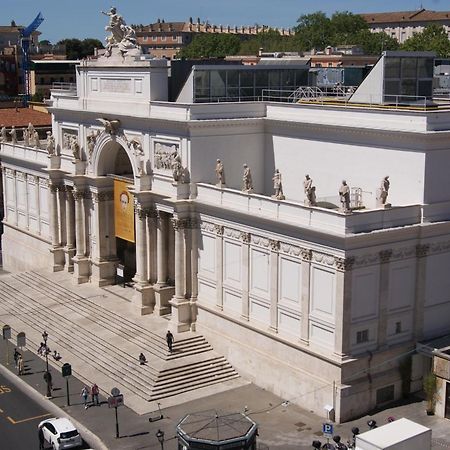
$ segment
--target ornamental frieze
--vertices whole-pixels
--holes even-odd
[[[154,165],[155,169],[164,170],[171,170],[173,161],[173,155],[179,154],[179,144],[175,143],[172,144],[160,142],[155,142],[153,149],[153,157]]]

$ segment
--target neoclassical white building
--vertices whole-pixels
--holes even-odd
[[[450,176],[450,109],[395,108],[344,104],[253,102],[184,103],[168,101],[168,61],[129,55],[122,57],[114,48],[111,56],[83,62],[77,69],[76,89],[54,90],[50,101],[56,150],[47,150],[4,141],[1,146],[4,205],[3,263],[7,270],[23,270],[47,267],[72,273],[75,284],[90,281],[99,285],[113,284],[119,263],[135,281],[129,296],[139,314],[170,315],[169,327],[179,333],[189,329],[203,334],[246,377],[286,399],[323,415],[332,407],[341,422],[400,396],[409,378],[401,370],[418,341],[450,332]],[[344,178],[352,189],[352,204],[365,207],[346,213],[329,207],[340,204],[338,191]],[[118,219],[121,207],[133,210],[132,238],[120,238]],[[311,176],[319,206],[305,206],[304,174]],[[391,182],[387,204],[377,208],[377,192],[386,174]],[[281,172],[285,201],[272,197],[274,169]],[[412,357],[412,390],[418,387],[422,373],[419,356]],[[242,192],[244,163],[251,169],[254,192]],[[223,162],[226,185],[218,185],[215,171],[217,158]]]

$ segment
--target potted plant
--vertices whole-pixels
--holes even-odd
[[[423,379],[423,389],[425,393],[427,402],[427,410],[426,408],[427,415],[434,415],[436,402],[437,386],[437,379],[435,374],[431,372],[431,373],[427,374]]]

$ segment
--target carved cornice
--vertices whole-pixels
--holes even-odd
[[[240,238],[243,243],[246,244],[250,244],[251,240],[251,234],[247,232],[241,232],[240,234]]]
[[[49,185],[49,189],[52,194],[59,192],[57,191],[62,191],[63,187],[62,185],[50,183],[52,184]]]
[[[73,189],[73,196],[76,201],[81,200],[87,198],[88,198],[88,192],[84,190]]]
[[[300,248],[301,255],[301,259],[306,262],[310,262],[312,258],[312,250],[304,248]]]
[[[393,252],[392,249],[386,249],[388,250],[383,250],[379,252],[379,259],[381,264],[384,264],[389,263],[390,260]]]
[[[16,175],[16,171],[14,169],[6,168],[5,167],[5,172],[7,176],[14,177]]]
[[[225,236],[232,239],[239,240],[241,237],[241,232],[238,230],[233,228],[229,228],[227,226],[224,230],[224,236]]]
[[[276,252],[277,251],[280,249],[280,242],[277,240],[270,239],[269,242],[269,243],[271,250]]]
[[[261,247],[265,248],[269,248],[270,244],[270,239],[252,234],[251,237],[251,243],[252,245]]]
[[[332,255],[326,254],[319,252],[313,251],[312,254],[312,259],[313,261],[323,265],[332,266],[336,265],[336,257]]]
[[[26,178],[26,173],[19,171],[17,171],[16,174],[16,178],[20,180],[25,180]]]
[[[223,236],[224,232],[224,226],[222,225],[215,224],[214,227],[214,233],[219,236]]]
[[[178,219],[172,218],[171,221],[173,227],[175,231],[183,229],[189,228],[189,219],[183,218],[185,219]]]

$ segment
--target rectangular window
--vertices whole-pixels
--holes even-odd
[[[157,41],[157,36],[152,36],[152,41]]]
[[[363,343],[368,342],[369,338],[369,330],[365,329],[367,330],[358,331],[357,334],[356,339],[356,343],[359,344]]]
[[[161,39],[161,41],[166,41],[166,36],[162,36]]]
[[[395,327],[395,334],[400,334],[402,331],[401,322],[396,322]]]

